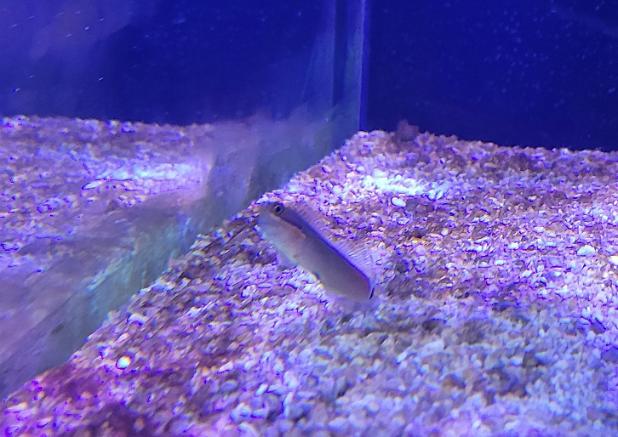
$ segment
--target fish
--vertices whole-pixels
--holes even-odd
[[[337,242],[329,236],[329,232],[321,223],[320,217],[312,210],[302,204],[286,205],[281,202],[265,202],[258,205],[257,225],[262,236],[276,248],[283,265],[287,267],[299,266],[314,275],[328,293],[357,302],[366,302],[374,297],[376,281],[365,249],[360,246],[355,247],[349,243]]]

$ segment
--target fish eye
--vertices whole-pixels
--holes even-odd
[[[276,215],[280,215],[283,213],[284,209],[283,205],[280,203],[275,203],[273,206],[273,211]]]

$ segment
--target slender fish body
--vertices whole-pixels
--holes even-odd
[[[290,207],[278,202],[271,202],[260,205],[258,220],[258,225],[264,237],[275,246],[285,262],[292,263],[298,265],[315,275],[328,292],[356,301],[366,301],[373,296],[374,285],[371,276],[357,255],[355,257],[352,249],[347,250],[343,245],[335,243],[332,239],[328,238],[327,233],[321,226],[317,218],[311,211],[303,207]]]

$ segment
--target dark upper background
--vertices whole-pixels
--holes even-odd
[[[0,114],[18,114],[57,115],[185,124],[251,115],[257,108],[272,107],[273,100],[281,100],[281,94],[290,94],[289,100],[294,101],[299,89],[300,68],[308,63],[307,57],[313,44],[313,36],[318,32],[323,8],[321,1],[298,2],[231,0],[84,0],[0,0],[0,98]]]
[[[489,140],[506,145],[568,146],[572,148],[597,147],[609,150],[618,150],[618,0],[503,0],[499,1],[459,0],[438,1],[426,0],[383,2],[374,0],[372,10],[369,73],[368,112],[368,128],[394,128],[401,117],[429,131],[456,134],[462,138]]]
[[[298,94],[300,71],[294,71],[312,61],[300,58],[309,52],[322,18],[321,2],[266,0],[259,2],[244,0],[213,1],[199,0],[116,0],[94,1],[72,0],[0,0],[0,115],[24,114],[59,115],[187,124],[246,115],[287,95]],[[370,7],[370,20],[365,129],[392,129],[403,117],[429,131],[510,144],[618,149],[618,0],[453,0],[373,1]]]

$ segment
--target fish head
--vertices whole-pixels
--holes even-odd
[[[283,215],[286,209],[285,205],[281,202],[278,202],[266,202],[260,206],[260,214],[265,213],[280,217]]]
[[[267,230],[271,228],[275,228],[282,225],[283,220],[282,216],[286,208],[284,204],[280,202],[266,202],[259,205],[258,210],[257,222],[258,226],[264,230]]]
[[[265,202],[259,206],[258,213],[258,225],[262,224],[266,226],[270,226],[275,225],[280,227],[283,226],[294,228],[299,231],[305,233],[307,232],[307,225],[304,219],[295,210],[295,208],[289,207],[281,202]]]
[[[294,259],[294,256],[305,239],[305,235],[302,228],[298,222],[296,216],[293,211],[284,204],[280,202],[266,202],[259,205],[258,211],[257,224],[262,236],[264,237],[288,257]]]

